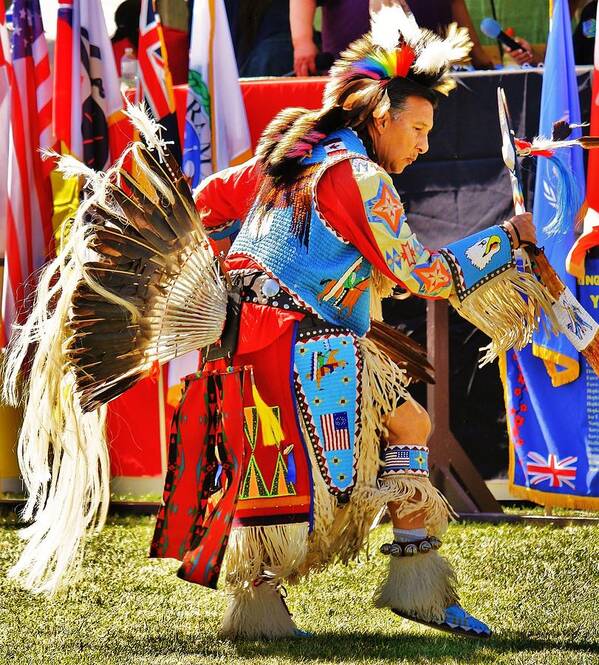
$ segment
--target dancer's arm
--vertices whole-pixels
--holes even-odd
[[[194,192],[194,200],[210,239],[218,251],[226,252],[234,239],[254,199],[259,183],[261,172],[258,162],[255,158],[240,165],[223,170],[204,179]]]
[[[466,252],[474,257],[473,269],[484,273],[489,267],[499,270],[513,261],[513,246],[517,245],[517,236],[511,237],[511,229],[493,226],[482,234],[475,234],[437,251],[425,248],[409,227],[402,203],[390,176],[382,169],[363,159],[343,161],[328,169],[319,183],[317,193],[319,209],[329,224],[347,240],[356,246],[370,263],[384,275],[412,293],[429,298],[449,298],[454,291],[455,269],[456,261],[463,263]],[[471,238],[473,247],[488,237],[490,247],[470,249],[468,243]]]

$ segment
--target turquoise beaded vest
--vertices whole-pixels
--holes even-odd
[[[299,221],[293,194],[271,197],[272,203],[266,206],[258,202],[252,207],[229,252],[229,257],[240,255],[250,257],[278,282],[299,304],[326,321],[348,328],[362,337],[370,327],[370,295],[372,266],[355,247],[339,236],[318,213],[315,194],[318,181],[326,169],[338,162],[353,157],[366,157],[366,149],[352,130],[342,129],[331,134],[314,146],[312,153],[302,161],[310,175],[301,187],[308,188],[309,208]]]

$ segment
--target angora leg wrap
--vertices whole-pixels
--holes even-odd
[[[408,614],[414,614],[419,618],[426,621],[441,621],[444,616],[444,610],[449,606],[459,601],[454,587],[455,583],[455,574],[450,564],[435,551],[425,554],[402,557],[389,557],[389,571],[388,578],[377,591],[375,598],[375,606],[380,608],[389,607]]]
[[[294,636],[296,632],[296,627],[287,609],[279,592],[271,584],[263,583],[257,586],[251,585],[242,589],[236,589],[229,593],[229,604],[225,613],[219,633],[220,637],[232,639],[256,639],[260,638],[273,639]]]

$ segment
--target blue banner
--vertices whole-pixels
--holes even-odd
[[[599,380],[564,335],[552,336],[542,325],[531,345],[519,352],[509,351],[503,363],[502,369],[510,444],[510,492],[545,505],[586,509],[599,507]],[[543,247],[550,262],[573,293],[577,293],[576,281],[565,271],[565,259],[574,239],[574,225],[577,212],[576,197],[564,197],[564,190],[560,188],[560,172],[569,171],[578,185],[582,199],[585,180],[581,148],[562,150],[554,156],[560,163],[544,157],[538,158],[533,217],[537,228],[538,245]],[[555,0],[544,68],[539,135],[551,138],[553,122],[564,119],[571,124],[580,124],[580,107],[573,54],[570,17],[567,0]],[[594,264],[598,285],[592,279],[580,286],[579,297],[584,307],[597,319],[597,309],[593,302],[599,300],[599,260]],[[564,213],[560,233],[552,235],[543,230],[553,221],[560,210]],[[580,136],[580,129],[575,129],[571,137]]]
[[[537,244],[544,248],[546,256],[570,290],[575,293],[576,286],[575,279],[566,272],[565,264],[567,255],[574,242],[574,226],[578,209],[584,198],[584,188],[585,180],[582,147],[557,150],[553,160],[545,157],[538,157],[533,214],[537,230]],[[555,0],[544,67],[539,128],[539,135],[551,138],[553,123],[559,120],[565,120],[571,124],[580,124],[581,117],[572,41],[570,16],[567,0]],[[553,385],[557,387],[576,379],[579,374],[578,352],[563,335],[553,336],[544,325],[533,339],[533,354],[544,360]],[[578,190],[578,200],[565,196],[564,190],[560,191],[560,173],[571,173]],[[544,230],[553,221],[561,208],[564,218],[561,222],[561,232],[551,235]],[[571,134],[571,138],[581,137],[581,129],[576,127]]]
[[[530,346],[519,352],[510,351],[503,365],[506,407],[510,438],[510,491],[516,495],[544,505],[599,510],[599,379],[581,355],[581,373],[578,379],[558,388],[554,388],[542,362],[533,356]],[[579,301],[599,321],[599,259],[587,258],[587,273],[584,284],[579,285]]]

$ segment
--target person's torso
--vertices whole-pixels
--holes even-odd
[[[331,134],[313,148],[312,155],[304,160],[306,171],[300,185],[296,182],[296,190],[290,189],[271,196],[268,201],[255,204],[251,210],[231,248],[228,260],[247,256],[264,269],[265,274],[274,279],[266,280],[265,285],[269,292],[264,295],[264,304],[288,307],[283,298],[278,296],[275,283],[299,306],[334,324],[347,327],[359,335],[365,334],[369,328],[370,293],[372,266],[355,247],[338,234],[319,213],[315,195],[318,181],[327,168],[344,159],[360,156],[367,160],[365,148],[353,131],[345,129]],[[261,294],[255,294],[256,302],[261,302]]]

